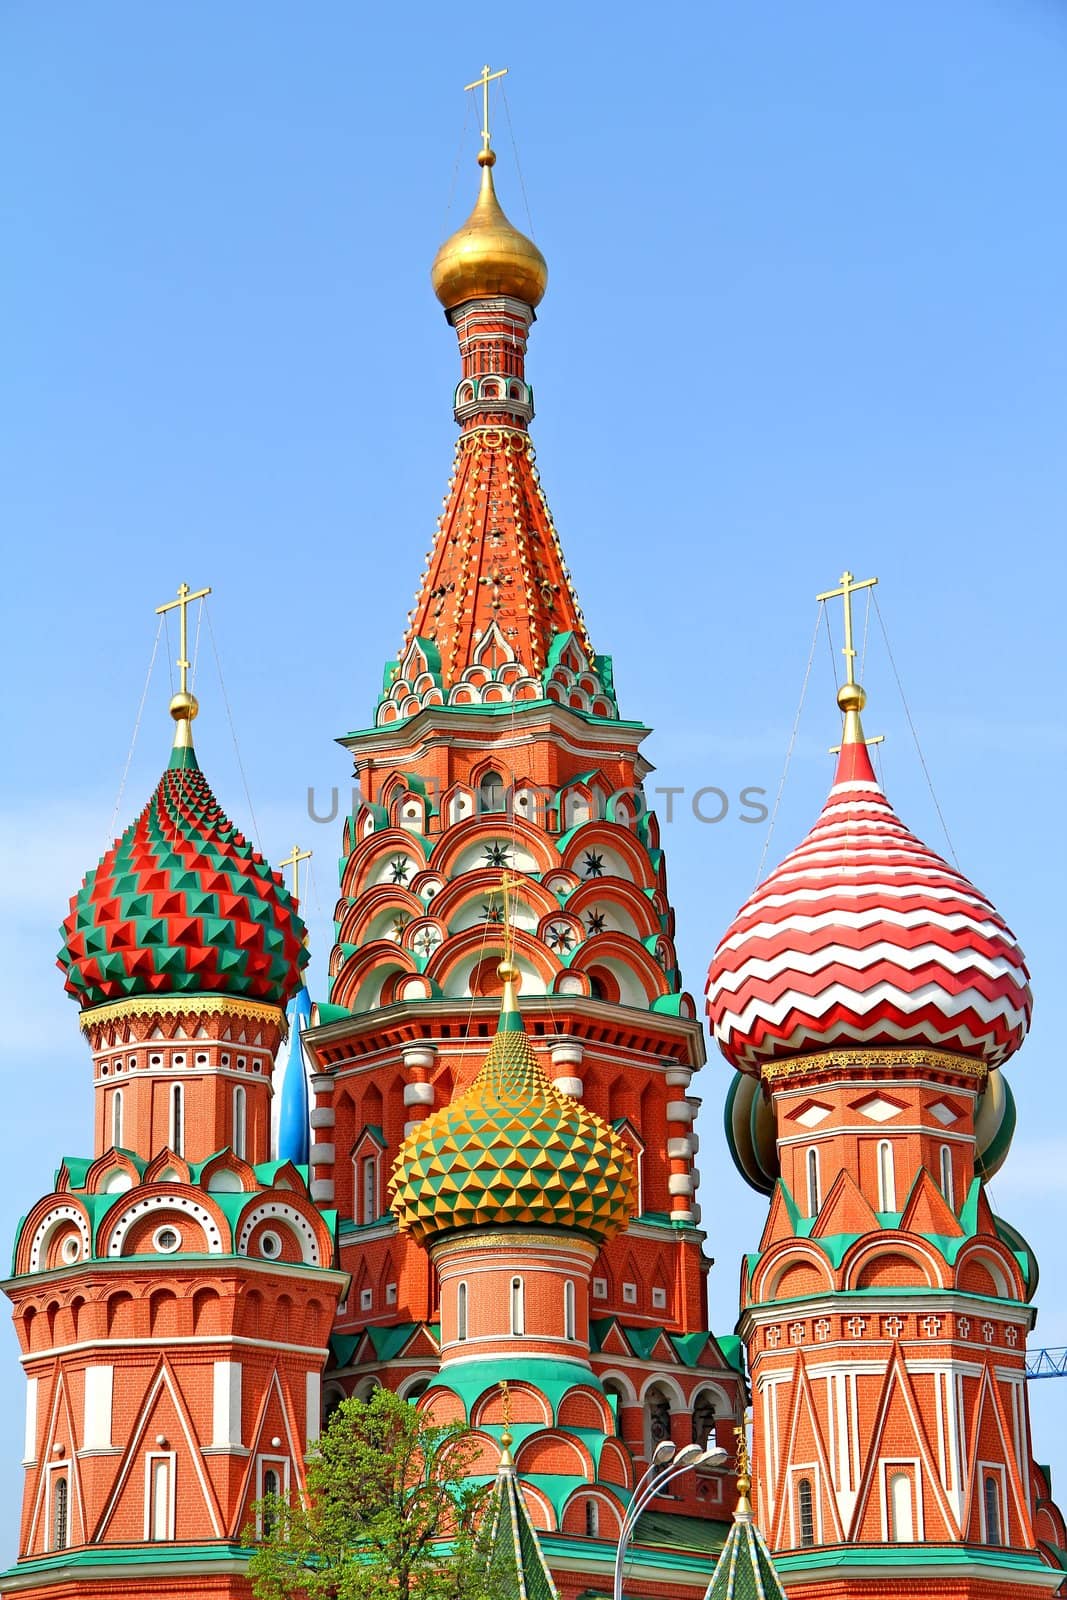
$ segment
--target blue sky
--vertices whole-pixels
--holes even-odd
[[[960,863],[1006,914],[1030,955],[1037,999],[1033,1035],[1011,1069],[1021,1125],[993,1204],[1026,1232],[1043,1262],[1039,1342],[1067,1345],[1067,1145],[1062,1132],[1063,681],[1061,645],[1067,372],[1066,11],[1052,0],[839,0],[507,8],[314,6],[10,0],[0,13],[0,318],[0,525],[5,537],[5,1016],[2,1234],[48,1185],[59,1156],[91,1145],[89,1059],[52,962],[67,897],[105,847],[155,630],[154,608],[182,581],[213,584],[212,614],[241,761],[207,643],[201,656],[198,750],[221,801],[251,827],[242,763],[263,848],[277,861],[296,837],[316,850],[308,907],[319,975],[328,943],[340,827],[309,824],[305,797],[349,778],[333,736],[369,720],[383,661],[396,651],[450,468],[455,344],[428,287],[429,260],[474,197],[475,117],[459,91],[485,61],[508,65],[508,118],[498,109],[499,193],[516,223],[528,226],[510,129],[551,283],[530,346],[539,463],[597,649],[614,653],[622,711],[657,730],[646,747],[662,784],[777,787],[815,619],[813,597],[844,568],[875,574],[894,654]],[[696,993],[717,938],[753,884],[765,832],[736,818],[702,827],[683,809],[664,830],[685,970]],[[718,1131],[727,1071],[715,1057],[703,1075],[702,1159],[715,1327],[732,1327],[739,1253],[757,1239],[764,1207],[733,1174]],[[837,731],[830,657],[821,641],[769,859],[793,845],[823,802]],[[877,628],[871,630],[866,677],[888,790],[905,820],[935,846],[944,841]],[[13,1337],[0,1339],[0,1538],[14,1554],[22,1400]],[[166,761],[168,680],[161,670],[150,693],[118,820],[134,815]],[[1066,1475],[1067,1383],[1033,1386],[1036,1452]]]

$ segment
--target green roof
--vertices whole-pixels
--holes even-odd
[[[737,1512],[718,1561],[704,1600],[786,1600],[785,1593],[766,1545],[749,1512]]]
[[[645,1511],[637,1519],[634,1536],[634,1544],[717,1555],[723,1547],[729,1527],[729,1523],[676,1513]]]
[[[514,1467],[503,1465],[498,1475],[488,1561],[487,1590],[494,1600],[559,1600],[558,1593],[517,1484]]]

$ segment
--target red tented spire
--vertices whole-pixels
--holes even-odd
[[[540,678],[546,669],[552,637],[566,633],[573,634],[591,666],[593,653],[534,463],[533,444],[524,429],[483,425],[463,434],[459,442],[448,498],[405,640],[405,649],[417,638],[433,644],[439,657],[442,684],[447,690],[475,663],[495,670],[512,661],[526,677]]]

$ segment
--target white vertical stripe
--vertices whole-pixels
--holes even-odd
[[[321,1430],[321,1377],[317,1371],[309,1371],[306,1376],[306,1437],[308,1445],[315,1443],[319,1438]]]
[[[36,1460],[38,1403],[39,1380],[35,1377],[27,1379],[26,1398],[24,1451],[23,1464],[28,1465]]]
[[[90,1365],[84,1371],[84,1415],[82,1445],[87,1449],[109,1449],[112,1444],[113,1384],[114,1369],[112,1365]]]
[[[242,1442],[242,1367],[240,1363],[228,1361],[215,1361],[213,1372],[213,1429],[212,1442],[215,1447],[240,1446]]]

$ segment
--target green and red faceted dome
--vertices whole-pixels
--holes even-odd
[[[282,880],[223,813],[198,765],[190,742],[174,748],[169,766],[141,814],[111,847],[71,901],[57,963],[66,973],[65,988],[86,1009],[136,998],[215,994],[282,1008],[301,985],[301,973],[308,960],[304,925]]]
[[[846,685],[855,699],[846,708],[846,729],[835,779],[823,811],[808,836],[754,892],[722,939],[711,964],[707,990],[708,1012],[717,1043],[736,1068],[755,1075],[782,1058],[849,1046],[936,1048],[981,1060],[989,1069],[1002,1065],[1022,1043],[1033,1007],[1025,959],[1013,934],[989,900],[955,868],[921,842],[898,818],[875,777],[859,723],[862,689]]]
[[[499,1025],[483,1067],[468,1091],[421,1122],[402,1143],[391,1174],[391,1207],[400,1227],[422,1245],[447,1232],[476,1227],[540,1227],[578,1229],[603,1244],[625,1228],[636,1209],[636,1180],[632,1150],[616,1130],[548,1080],[529,1041],[515,997],[516,967],[503,963],[498,970],[506,980]]]

